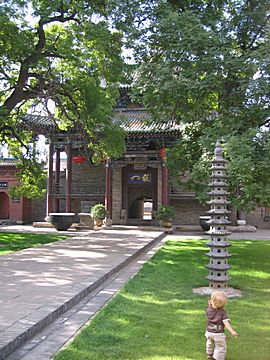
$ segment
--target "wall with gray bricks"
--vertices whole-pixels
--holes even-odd
[[[73,181],[72,185],[73,189],[72,188],[72,193],[81,193],[83,192],[89,194],[103,194],[104,196],[105,190],[105,166],[103,165],[98,166],[94,165],[89,162],[85,162],[84,164],[78,165],[73,163],[73,173],[72,177]]]
[[[79,165],[74,163],[72,165],[72,193],[71,210],[77,214],[80,212],[89,212],[94,205],[98,203],[104,203],[105,197],[105,165],[100,165],[96,166],[87,161],[84,163]],[[60,201],[60,212],[65,212],[65,202],[62,198]],[[62,171],[60,181],[63,186],[63,189],[65,189],[65,173]],[[63,192],[63,196],[65,195]]]
[[[258,227],[256,228],[265,229],[270,229],[270,219],[266,217],[265,219],[265,210],[258,207],[256,210],[249,214],[246,214],[246,220],[248,225],[252,225]]]
[[[207,215],[207,211],[209,210],[209,206],[202,206],[199,202],[199,201],[193,198],[191,199],[184,199],[178,198],[180,199],[170,199],[170,205],[174,207],[176,211],[176,216],[174,222],[175,224],[180,225],[199,225],[199,216],[202,216]]]
[[[46,216],[46,195],[45,198],[40,200],[32,200],[31,214],[31,218],[32,222],[43,222]]]

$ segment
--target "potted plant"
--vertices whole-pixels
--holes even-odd
[[[93,219],[95,222],[96,226],[102,226],[104,220],[106,216],[106,209],[104,205],[102,204],[95,204],[91,209],[91,210],[90,214]]]
[[[170,206],[161,205],[158,209],[156,214],[156,218],[160,220],[163,227],[171,227],[172,225],[172,220],[174,219],[175,215],[175,211],[174,207]]]

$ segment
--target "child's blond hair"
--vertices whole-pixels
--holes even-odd
[[[215,308],[220,309],[218,308],[222,308],[226,305],[227,301],[227,297],[224,292],[218,291],[214,291],[211,296],[211,300],[214,307]]]

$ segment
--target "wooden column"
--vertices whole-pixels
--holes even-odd
[[[47,217],[52,211],[52,201],[53,183],[53,161],[54,147],[53,143],[50,143],[49,146],[49,150],[48,169],[48,173],[47,192],[47,196],[46,213]]]
[[[105,207],[109,218],[111,218],[111,178],[112,174],[111,169],[111,164],[109,160],[108,160],[106,164],[105,171],[106,179],[105,198]]]
[[[166,165],[166,163],[164,160],[162,167],[162,205],[167,205],[169,204],[168,187],[168,169]]]
[[[57,194],[61,193],[60,192],[60,157],[61,151],[60,149],[56,149],[56,161],[55,178],[55,182]],[[59,205],[60,201],[59,198],[55,199],[55,212],[59,212],[60,210],[60,209]]]
[[[70,143],[69,142],[66,146],[67,161],[66,178],[66,211],[67,213],[71,212],[71,195],[72,177],[72,144]]]

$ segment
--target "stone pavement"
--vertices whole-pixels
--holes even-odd
[[[1,307],[0,318],[0,359],[15,360],[49,360],[65,344],[77,334],[87,321],[93,317],[111,298],[139,269],[144,261],[148,260],[163,244],[168,239],[197,239],[207,237],[202,233],[177,233],[164,237],[161,232],[153,231],[142,231],[132,228],[128,230],[107,230],[83,232],[76,236],[66,240],[6,255],[0,257],[0,303]],[[260,230],[255,233],[234,233],[228,238],[236,239],[270,240],[270,231]],[[32,232],[54,232],[54,229],[40,229],[23,226],[6,227],[0,226],[1,231]],[[66,234],[73,235],[79,233],[70,229]]]
[[[1,308],[0,317],[0,360],[4,359],[42,329],[70,309],[86,296],[94,291],[103,283],[111,277],[118,271],[126,266],[135,258],[154,245],[164,237],[162,232],[131,230],[127,231],[115,230],[102,230],[86,233],[61,241],[1,256],[0,269],[0,304]]]

